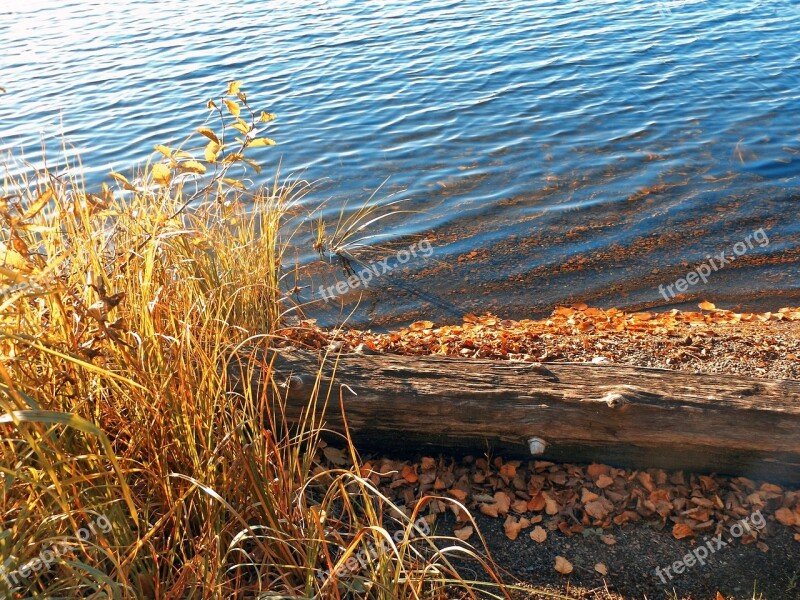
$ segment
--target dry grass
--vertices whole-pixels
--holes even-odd
[[[286,311],[292,308],[281,286],[282,260],[306,185],[280,182],[248,194],[230,170],[242,165],[258,121],[235,84],[226,97],[252,118],[245,123],[236,109],[220,110],[218,143],[206,132],[205,162],[181,150],[160,147],[160,155],[133,179],[116,174],[114,183],[91,194],[74,168],[57,171],[14,165],[6,179],[0,211],[0,491],[0,560],[0,593],[13,597],[214,598],[440,598],[460,588],[459,595],[474,597],[483,586],[463,582],[448,561],[447,541],[425,535],[415,512],[391,504],[360,474],[359,459],[350,445],[352,468],[326,469],[318,462],[319,411],[329,400],[330,390],[318,390],[310,397],[305,422],[294,428],[283,422],[280,388],[267,385],[261,393],[232,393],[229,364],[269,370],[255,352],[269,347]],[[399,529],[406,533],[364,564],[347,561]],[[246,137],[229,150],[222,134],[234,128]],[[480,594],[503,595],[497,586]]]

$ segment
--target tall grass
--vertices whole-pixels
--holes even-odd
[[[320,412],[328,402],[330,390],[315,389],[300,428],[283,423],[281,389],[273,385],[234,393],[231,372],[247,377],[257,368],[269,375],[266,352],[291,305],[281,286],[282,263],[305,184],[280,182],[248,194],[221,164],[224,141],[209,141],[202,166],[185,152],[160,147],[162,156],[131,179],[116,174],[116,191],[105,185],[94,194],[83,184],[78,169],[10,169],[0,207],[0,515],[0,595],[14,597],[79,598],[408,598],[443,597],[454,586],[473,596],[475,586],[462,581],[446,557],[455,550],[439,551],[432,536],[419,536],[418,514],[393,505],[362,475],[356,451],[349,445],[351,467],[331,469],[319,462]],[[367,565],[347,561],[394,531],[395,527],[407,532]],[[202,183],[194,183],[207,166],[218,170]],[[110,527],[84,533],[102,517]],[[248,107],[237,86],[228,92]],[[51,562],[46,551],[61,549]]]

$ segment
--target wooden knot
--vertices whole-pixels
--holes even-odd
[[[632,389],[616,389],[608,391],[605,395],[600,398],[589,398],[584,401],[591,402],[604,403],[610,408],[618,408],[630,403],[640,395],[640,391],[632,386],[624,386]]]

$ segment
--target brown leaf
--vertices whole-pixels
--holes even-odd
[[[573,565],[565,558],[561,556],[556,556],[555,563],[555,570],[563,575],[567,575],[573,572]]]
[[[599,464],[592,464],[587,467],[587,473],[591,478],[596,479],[603,475],[608,475],[610,470],[607,465]]]
[[[511,540],[515,540],[518,536],[521,529],[520,523],[513,516],[509,515],[504,523],[504,530],[507,537]]]
[[[468,497],[468,493],[458,488],[452,488],[448,493],[452,496],[458,500],[462,502]]]
[[[497,505],[499,513],[503,514],[507,514],[510,508],[511,504],[511,500],[508,494],[501,491],[497,491],[494,495],[495,504]]]
[[[712,303],[707,301],[703,301],[698,305],[701,310],[705,310],[712,311],[716,309],[716,305]]]
[[[557,501],[544,491],[543,495],[545,500],[545,510],[546,514],[551,515],[556,515],[559,511],[559,507]]]
[[[409,465],[405,465],[402,470],[401,475],[408,483],[416,483],[419,479],[413,467]]]
[[[594,570],[603,576],[607,576],[608,574],[608,570],[605,564],[603,563],[598,563],[594,565]]]
[[[348,461],[345,454],[343,450],[328,446],[323,449],[323,454],[330,462],[336,466],[342,466],[347,465]]]
[[[695,534],[691,527],[680,523],[676,523],[672,529],[672,533],[675,538],[680,540],[689,537],[693,537]]]
[[[459,540],[465,541],[469,539],[472,535],[474,531],[473,527],[468,525],[462,528],[454,530],[454,534]]]
[[[527,512],[527,502],[522,499],[518,499],[512,503],[511,508],[514,512],[518,513],[522,513]]]
[[[613,509],[613,505],[605,498],[600,498],[600,499],[593,501],[587,503],[584,508],[587,514],[595,519],[601,520],[608,516],[609,512]]]
[[[614,483],[614,480],[610,477],[606,475],[600,475],[596,482],[597,488],[604,489],[610,486]]]
[[[530,533],[530,538],[534,541],[538,543],[543,543],[547,537],[547,533],[545,529],[540,526],[536,526]]]
[[[775,512],[775,517],[782,525],[787,526],[791,526],[797,524],[797,516],[794,511],[786,507],[782,507]]]
[[[617,544],[616,540],[614,536],[610,534],[608,534],[600,536],[600,540],[605,544],[611,546]]]
[[[528,501],[527,506],[528,510],[533,512],[537,512],[542,510],[546,506],[546,501],[543,494],[540,492],[535,495]]]
[[[414,331],[420,331],[426,329],[430,329],[433,327],[434,323],[430,321],[418,321],[413,323],[409,326],[409,330]]]

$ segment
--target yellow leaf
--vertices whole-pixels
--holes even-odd
[[[220,143],[218,138],[216,134],[209,128],[205,127],[201,127],[197,129],[197,132],[214,142],[218,144]]]
[[[228,164],[226,163],[231,163],[243,160],[244,156],[240,153],[231,152],[225,156],[222,162]]]
[[[31,205],[26,212],[23,218],[23,221],[29,220],[38,214],[50,201],[53,195],[53,189],[49,186],[41,196],[35,201]]]
[[[217,105],[212,101],[214,100],[208,100],[207,105],[207,109],[216,109],[217,107]]]
[[[698,305],[701,310],[715,310],[716,308],[715,304],[712,303],[707,301],[704,301]]]
[[[251,141],[248,145],[250,147],[257,147],[270,146],[277,145],[275,141],[269,138],[258,138]]]
[[[198,161],[194,160],[189,160],[179,165],[179,168],[184,171],[199,174],[203,174],[206,172],[206,168],[203,164]]]
[[[25,269],[13,269],[7,268],[0,263],[0,276],[12,284],[18,284],[27,281],[27,273],[31,272],[32,269],[26,264],[24,264]],[[2,243],[0,243],[0,259],[5,263],[5,257]]]
[[[159,144],[154,147],[156,151],[157,151],[164,155],[165,157],[170,158],[172,157],[172,151],[169,147]]]
[[[248,125],[237,122],[230,125],[232,127],[238,131],[246,135],[250,132],[250,128]]]
[[[235,80],[228,83],[228,88],[227,95],[235,95],[237,94],[242,83],[243,82],[239,80]]]
[[[258,174],[260,174],[262,170],[262,168],[259,164],[252,160],[247,158],[243,158],[242,160],[247,164]]]
[[[208,162],[212,163],[216,162],[217,157],[221,147],[218,143],[210,140],[206,147],[204,152],[205,158]]]
[[[136,191],[136,189],[124,176],[119,173],[111,172],[110,176],[122,184],[123,188],[129,191]]]
[[[240,189],[245,189],[245,185],[241,182],[233,179],[227,178],[223,178],[222,181],[227,184]]]
[[[276,119],[277,115],[270,113],[269,113],[262,111],[259,120],[264,123],[271,121],[275,119]]]
[[[165,164],[157,163],[151,166],[151,174],[154,181],[159,184],[163,185],[167,185],[170,183],[172,176],[170,169]]]
[[[223,101],[226,106],[228,110],[234,117],[238,117],[240,113],[240,108],[237,103],[233,101],[228,99],[224,99]]]
[[[573,565],[565,558],[561,556],[556,556],[555,563],[555,570],[563,575],[567,575],[573,572]]]
[[[176,150],[173,155],[172,159],[192,159],[194,158],[192,154],[186,151],[180,150]],[[173,161],[173,165],[178,164]]]
[[[2,87],[0,87],[0,93],[6,93],[6,89]]]

